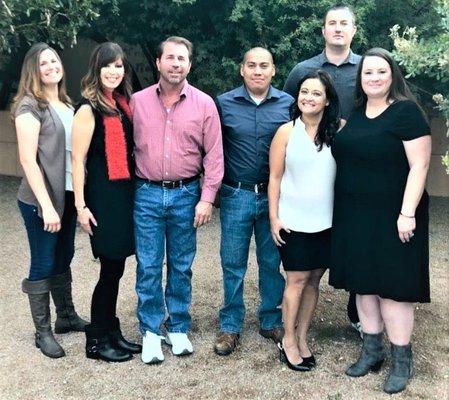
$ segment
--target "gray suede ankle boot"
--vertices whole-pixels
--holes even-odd
[[[36,281],[30,281],[25,278],[22,282],[22,288],[23,292],[27,293],[29,300],[31,312],[36,331],[35,334],[35,344],[41,351],[45,355],[51,358],[57,358],[65,356],[65,352],[55,339],[52,332],[51,325],[49,301],[50,301],[49,290],[50,288],[49,279],[47,279]]]
[[[378,372],[382,365],[385,359],[385,354],[383,344],[383,333],[374,334],[370,334],[363,332],[363,343],[361,353],[357,361],[346,369],[346,375],[353,377],[360,377],[366,375],[369,371]]]
[[[384,385],[383,390],[387,393],[391,394],[403,391],[406,387],[409,378],[411,378],[413,374],[413,361],[411,344],[401,346],[397,345],[391,344],[391,363],[389,373]]]
[[[56,308],[56,314],[57,316],[55,324],[55,333],[66,333],[71,331],[78,332],[84,332],[86,326],[88,322],[79,317],[75,310],[72,298],[72,278],[70,268],[69,270],[61,274],[50,277],[50,289],[52,298]]]

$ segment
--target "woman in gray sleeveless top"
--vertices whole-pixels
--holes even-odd
[[[330,76],[321,69],[305,76],[299,84],[297,95],[297,101],[293,106],[293,120],[280,127],[273,140],[270,151],[270,176],[268,194],[271,229],[273,238],[279,249],[283,266],[287,276],[283,303],[284,339],[279,345],[281,360],[287,363],[288,367],[296,371],[307,371],[315,366],[315,359],[310,350],[307,341],[307,334],[318,299],[318,289],[320,280],[329,263],[330,255],[330,229],[332,225],[333,189],[336,166],[330,150],[332,139],[340,126],[338,97],[332,85]]]
[[[60,59],[55,50],[44,43],[37,43],[25,54],[18,91],[13,104],[12,113],[17,133],[20,161],[25,174],[18,192],[18,205],[26,227],[31,256],[29,275],[22,283],[22,290],[28,294],[32,316],[36,330],[35,343],[47,357],[57,358],[65,355],[64,351],[54,338],[51,327],[49,300],[50,292],[56,307],[57,318],[55,324],[55,332],[83,331],[87,322],[81,319],[75,311],[72,300],[71,277],[70,264],[74,254],[74,243],[76,223],[76,213],[71,178],[71,129],[73,117],[73,109],[65,89],[64,72]]]

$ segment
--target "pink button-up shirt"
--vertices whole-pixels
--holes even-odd
[[[136,175],[142,178],[156,181],[169,180],[179,180],[192,177],[203,172],[204,178],[201,196],[202,201],[213,202],[217,191],[221,184],[224,168],[221,128],[219,117],[215,104],[211,97],[190,85],[186,82],[180,95],[180,99],[172,105],[170,109],[166,109],[160,97],[160,86],[156,84],[134,94],[131,100],[131,108],[133,112],[133,120],[135,147]]]

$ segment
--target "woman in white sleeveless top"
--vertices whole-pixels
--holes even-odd
[[[269,208],[272,236],[279,249],[287,280],[282,307],[285,332],[284,340],[279,345],[281,360],[287,363],[288,367],[297,371],[307,371],[315,367],[315,359],[310,350],[307,341],[307,334],[318,299],[319,282],[329,264],[330,254],[330,229],[332,225],[333,190],[336,168],[330,149],[333,138],[340,126],[338,97],[332,84],[330,76],[321,69],[307,74],[299,84],[296,104],[293,105],[292,121],[281,126],[274,137],[270,151]]]

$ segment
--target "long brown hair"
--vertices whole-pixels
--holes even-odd
[[[32,97],[37,101],[39,109],[45,109],[48,105],[48,101],[45,96],[45,88],[40,78],[39,59],[42,52],[46,50],[51,50],[55,55],[61,64],[62,70],[62,78],[58,84],[58,94],[59,100],[67,104],[71,104],[71,100],[67,94],[65,82],[65,72],[60,58],[56,50],[45,43],[40,42],[33,45],[26,53],[22,66],[18,90],[16,95],[13,100],[12,113],[11,111],[12,117],[16,108],[20,101],[26,96]]]
[[[97,46],[92,53],[89,62],[88,70],[86,74],[82,79],[81,84],[81,93],[83,97],[89,100],[94,108],[106,115],[117,115],[119,112],[117,108],[110,104],[102,89],[100,73],[102,68],[115,61],[121,59],[124,66],[124,75],[122,81],[115,91],[125,96],[128,102],[132,92],[131,87],[130,66],[122,49],[117,43],[110,42],[106,42]]]

